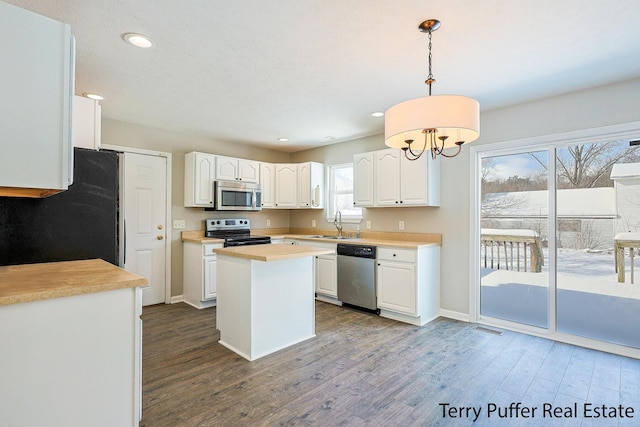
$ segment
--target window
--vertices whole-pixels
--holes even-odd
[[[362,219],[362,208],[353,206],[353,163],[328,166],[328,193],[327,220],[333,223],[337,210],[341,212],[343,222],[359,223]]]

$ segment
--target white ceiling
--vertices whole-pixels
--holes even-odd
[[[384,119],[370,117],[372,111],[382,111],[403,100],[426,95],[428,36],[416,30],[421,21],[435,17],[443,23],[433,35],[433,94],[459,94],[477,98],[483,111],[544,97],[628,79],[640,77],[640,2],[636,0],[395,0],[239,0],[234,1],[186,0],[7,0],[11,3],[70,24],[77,41],[76,93],[91,92],[103,94],[103,117],[227,141],[253,144],[290,152],[382,133]],[[121,36],[128,31],[149,35],[156,45],[152,49],[140,50],[124,43]],[[277,142],[278,137],[289,137],[290,143]]]

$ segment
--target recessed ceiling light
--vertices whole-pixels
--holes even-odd
[[[384,112],[372,112],[371,115],[373,117],[380,117],[384,116]]]
[[[100,95],[92,93],[83,93],[82,96],[88,98],[99,101],[105,99]]]
[[[283,142],[288,142],[289,140],[288,138],[280,137],[282,138],[277,138],[278,141]]]
[[[127,33],[123,35],[123,39],[128,43],[134,46],[141,48],[149,48],[153,46],[153,43],[150,38],[141,34],[135,33]]]

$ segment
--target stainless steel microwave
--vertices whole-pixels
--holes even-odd
[[[262,209],[262,204],[261,200],[262,192],[260,184],[254,183],[247,183],[228,181],[214,181],[214,209],[222,211],[258,211]]]

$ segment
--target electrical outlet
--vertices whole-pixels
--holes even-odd
[[[399,221],[399,230],[404,230],[405,228],[405,222],[403,221]]]
[[[267,227],[271,226],[271,220],[269,219],[266,220],[266,225]]]
[[[371,229],[371,222],[372,221],[368,220],[366,222],[366,229]]]
[[[186,225],[186,224],[185,220],[174,220],[173,223],[173,229],[185,229]]]
[[[316,226],[316,221],[314,218],[311,222],[311,225],[314,229]]]

